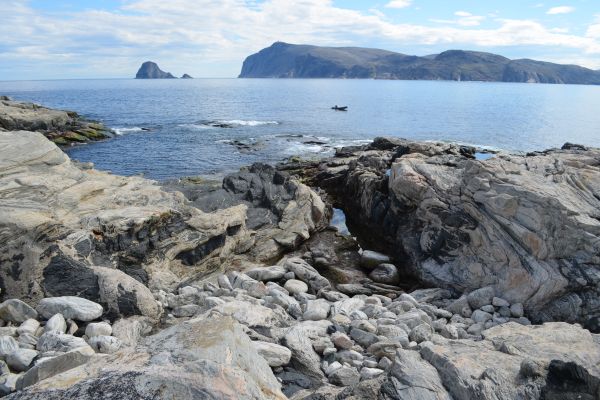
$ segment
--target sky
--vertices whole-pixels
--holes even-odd
[[[0,80],[107,78],[129,78],[134,76],[141,63],[148,60],[156,61],[162,69],[178,76],[187,73],[195,77],[237,77],[245,57],[277,41],[300,44],[375,47],[415,55],[435,54],[448,49],[463,49],[493,52],[511,58],[528,58],[600,69],[600,0],[394,0],[372,1],[346,0],[59,0],[0,0]]]

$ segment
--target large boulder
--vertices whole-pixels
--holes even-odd
[[[396,259],[404,261],[403,269],[428,285],[453,289],[458,294],[489,286],[495,288],[495,295],[513,303],[521,303],[536,321],[560,320],[584,322],[596,315],[600,301],[600,257],[600,219],[600,171],[597,167],[600,150],[574,146],[526,154],[500,154],[484,161],[474,158],[475,148],[444,143],[422,143],[399,139],[378,138],[370,146],[338,152],[339,158],[322,162],[312,180],[332,193],[344,207],[348,221],[361,239],[373,248],[385,251]]]
[[[195,319],[174,326],[146,339],[135,349],[124,350],[113,355],[92,359],[82,366],[62,372],[12,395],[6,399],[81,400],[103,398],[130,400],[145,398],[227,399],[285,399],[279,384],[266,361],[259,355],[239,324],[228,318]]]

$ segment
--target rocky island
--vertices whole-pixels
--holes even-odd
[[[165,72],[161,70],[157,64],[151,61],[145,61],[141,66],[136,74],[135,79],[178,79],[169,72]],[[189,75],[184,73],[180,79],[194,79]]]
[[[120,177],[72,161],[42,133],[12,129],[0,131],[0,394],[9,399],[288,399],[597,399],[600,392],[599,253],[600,247],[600,150],[576,145],[525,154],[495,153],[486,160],[477,159],[482,149],[445,143],[426,143],[379,137],[369,145],[339,148],[334,157],[316,161],[291,160],[276,166],[254,164],[215,182],[186,178],[160,183],[139,177]],[[345,213],[350,236],[331,226],[333,210]]]
[[[527,59],[512,60],[499,55],[475,51],[451,50],[438,54],[421,57],[377,49],[350,47],[325,47],[277,42],[273,45],[245,58],[239,78],[329,78],[427,80],[480,81],[567,84],[600,84],[600,72],[574,65],[562,65]]]

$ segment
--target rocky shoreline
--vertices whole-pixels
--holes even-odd
[[[58,145],[66,146],[107,139],[113,136],[113,132],[100,123],[82,118],[76,112],[52,109],[31,103],[13,101],[8,96],[0,96],[0,131],[14,131],[23,130],[39,132]]]
[[[478,160],[478,150],[469,146],[379,138],[369,145],[338,149],[334,158],[317,161],[291,161],[275,167],[258,163],[229,175],[219,182],[185,179],[159,184],[148,179],[112,175],[72,161],[41,133],[13,130],[0,132],[0,393],[10,399],[129,399],[184,398],[205,399],[598,399],[600,395],[600,327],[598,321],[600,150],[575,145],[524,155],[498,153],[484,161]],[[330,226],[333,207],[343,210],[352,235],[345,235]]]

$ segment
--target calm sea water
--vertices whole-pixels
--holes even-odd
[[[292,155],[317,156],[331,154],[335,146],[361,143],[380,135],[403,137],[424,140],[443,140],[510,150],[527,151],[559,146],[567,141],[600,147],[600,87],[588,86],[452,82],[353,80],[196,79],[192,80],[88,80],[0,82],[0,94],[53,107],[73,110],[114,128],[118,135],[109,141],[70,148],[68,152],[72,158],[95,163],[96,167],[124,175],[141,174],[158,179],[189,175],[207,175],[224,173],[256,161],[275,162]],[[337,112],[330,109],[335,104],[349,106],[349,112]]]

